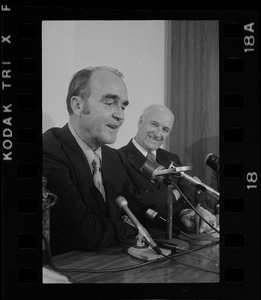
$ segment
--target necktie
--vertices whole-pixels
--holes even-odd
[[[149,151],[147,155],[147,159],[152,160],[150,161],[156,162],[156,157],[153,153]]]
[[[106,199],[105,196],[105,192],[104,187],[102,182],[101,167],[101,163],[99,155],[95,152],[94,153],[94,158],[92,162],[93,172],[93,178],[95,186],[96,186],[101,193],[103,197],[104,201]]]

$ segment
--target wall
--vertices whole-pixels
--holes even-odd
[[[136,132],[138,119],[143,109],[153,103],[163,104],[165,100],[165,37],[165,21],[43,21],[42,26],[42,58],[43,98],[42,102],[43,122],[43,132],[54,126],[60,127],[69,121],[65,101],[69,82],[73,74],[84,67],[100,65],[108,65],[119,69],[124,75],[124,80],[127,84],[130,103],[125,113],[125,121],[120,130],[116,141],[113,147],[118,148],[126,144]]]

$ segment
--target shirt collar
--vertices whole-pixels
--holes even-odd
[[[148,153],[149,152],[142,147],[136,142],[135,138],[132,138],[132,141],[135,147],[146,157]],[[156,150],[154,150],[150,152],[153,153],[155,156],[156,158]]]
[[[70,130],[72,134],[76,140],[76,141],[84,153],[88,161],[89,165],[91,165],[94,158],[94,151],[80,138],[70,123],[69,121],[68,125]],[[95,150],[95,151],[101,159],[102,158],[101,151],[101,147]]]

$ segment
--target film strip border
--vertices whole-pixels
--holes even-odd
[[[12,291],[27,294],[33,292],[38,296],[42,278],[42,210],[41,143],[42,127],[41,104],[42,91],[41,82],[41,21],[51,19],[100,19],[100,13],[88,15],[85,11],[76,11],[63,9],[1,5],[2,29],[2,111],[3,121],[2,125],[3,177],[3,235],[4,251],[3,262],[4,276],[3,285],[15,287]],[[221,267],[220,282],[219,286],[204,289],[209,298],[233,297],[240,294],[239,299],[256,296],[259,279],[259,253],[260,249],[259,236],[259,188],[258,184],[259,168],[259,140],[258,133],[259,117],[258,112],[259,40],[259,17],[256,11],[212,12],[207,14],[208,19],[216,19],[220,21],[220,140],[221,164],[220,168],[221,184],[220,216],[221,230]],[[194,12],[181,13],[164,14],[162,19],[206,19]],[[190,286],[186,289],[187,295],[199,295],[198,289]],[[136,12],[134,18],[143,19],[143,15]],[[152,12],[148,18],[155,16]],[[10,287],[5,290],[10,293]]]
[[[234,20],[223,20],[224,26],[220,42],[226,46],[222,48],[224,58],[221,64],[222,69],[221,92],[221,119],[220,128],[221,150],[221,197],[221,225],[224,220],[225,226],[221,229],[224,233],[222,241],[224,245],[221,254],[225,267],[221,277],[225,282],[233,284],[240,283],[240,287],[251,290],[251,283],[255,284],[256,279],[252,272],[256,267],[260,245],[258,241],[259,230],[254,220],[258,220],[259,205],[258,200],[259,153],[258,132],[258,113],[254,111],[258,109],[258,69],[255,65],[258,61],[258,45],[257,34],[259,29],[258,24],[250,16],[241,17],[239,13]]]
[[[19,290],[18,286],[39,281],[41,277],[39,265],[40,259],[40,250],[41,206],[41,187],[38,182],[41,175],[41,164],[40,160],[41,150],[41,64],[39,53],[41,54],[40,29],[35,20],[26,21],[23,9],[6,5],[1,5],[1,12],[2,26],[1,30],[2,66],[2,107],[3,125],[2,150],[3,172],[3,200],[2,204],[3,214],[3,270],[4,274],[3,283],[6,298],[16,298]],[[27,287],[27,295],[29,290]]]

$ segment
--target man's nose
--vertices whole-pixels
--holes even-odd
[[[114,111],[113,116],[116,120],[117,118],[117,121],[121,121],[124,120],[124,112],[122,108],[120,107],[118,108]]]
[[[154,134],[156,137],[161,137],[162,133],[162,130],[158,127],[156,129],[155,127]]]

